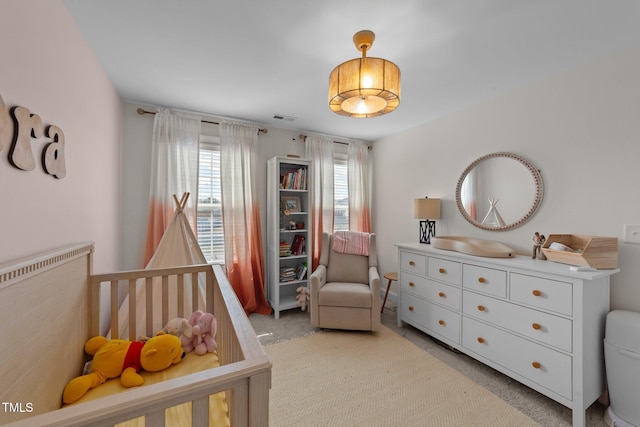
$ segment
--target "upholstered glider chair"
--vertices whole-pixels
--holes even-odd
[[[377,265],[376,242],[375,234],[342,232],[335,232],[334,236],[323,232],[321,255],[318,266],[310,277],[310,306],[311,326],[316,327],[334,329],[375,331],[380,328],[381,286]]]

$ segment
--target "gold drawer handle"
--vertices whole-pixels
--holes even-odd
[[[542,292],[538,290],[533,290],[532,293],[534,296],[538,297],[542,295]]]
[[[485,283],[488,281],[485,278],[481,277],[479,277],[478,280],[479,283]]]
[[[533,323],[532,326],[533,329],[537,330],[541,329],[541,325],[537,323]]]
[[[412,287],[416,286],[415,285],[413,282],[409,282],[409,286]]]
[[[541,364],[539,362],[536,361],[532,362],[532,364],[533,368],[538,369],[542,368],[541,367]]]
[[[485,343],[485,339],[481,337],[479,337],[478,336],[477,341],[482,344]]]
[[[482,305],[478,305],[477,308],[480,311],[485,311],[485,307]]]
[[[413,261],[409,261],[409,265],[411,266],[415,266],[415,262]]]
[[[438,295],[439,297],[444,298],[446,296],[445,293],[441,292],[439,292]]]
[[[440,320],[439,319],[438,324],[444,326],[445,324],[444,320]]]
[[[438,270],[440,274],[445,274],[446,272],[447,271],[443,268],[439,268],[439,270]]]
[[[408,307],[409,311],[414,311],[414,307],[412,306],[410,306]]]

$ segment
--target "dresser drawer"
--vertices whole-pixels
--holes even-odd
[[[478,291],[501,297],[506,298],[506,293],[507,285],[506,280],[507,274],[505,271],[466,264],[463,267],[463,279],[462,284],[464,288],[472,289]]]
[[[572,321],[567,319],[515,304],[467,291],[463,291],[463,313],[467,315],[501,327],[560,349],[570,352],[572,351]]]
[[[429,257],[428,262],[428,277],[448,283],[459,286],[461,282],[460,279],[461,274],[459,262],[450,261],[438,258]]]
[[[526,378],[531,381],[572,401],[572,361],[571,357],[530,341],[464,316],[463,321],[462,344],[465,348],[508,369],[513,372]]]
[[[427,286],[427,278],[425,277],[403,271],[400,271],[400,284],[401,292],[406,292],[420,296],[426,298],[427,292],[426,290]]]
[[[460,311],[460,288],[453,286],[430,280],[427,280],[427,299],[433,302],[447,307],[458,312]]]
[[[404,252],[404,251],[400,253],[400,266],[401,270],[408,271],[421,276],[426,276],[426,256],[409,252]]]
[[[452,343],[456,344],[460,344],[460,314],[418,298],[407,298],[407,294],[403,294],[400,303],[400,315],[402,319],[438,337],[444,338]]]
[[[402,271],[400,281],[401,291],[411,293],[419,296],[425,299],[447,307],[460,312],[460,289],[456,287],[438,282],[418,276]]]
[[[517,273],[511,273],[510,278],[510,300],[517,301],[529,305],[551,311],[571,316],[573,312],[572,299],[573,301],[573,288],[572,283],[565,282],[530,276]]]

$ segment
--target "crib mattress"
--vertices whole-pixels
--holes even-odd
[[[208,353],[200,356],[190,351],[181,362],[165,370],[153,373],[144,371],[140,373],[144,378],[144,383],[141,387],[176,378],[220,366],[216,353]],[[211,396],[209,400],[210,414],[210,426],[230,427],[227,406],[224,391]],[[115,378],[96,388],[91,390],[77,401],[67,406],[75,405],[120,393],[129,389],[121,385],[119,378]],[[167,409],[165,414],[166,420],[166,425],[175,426],[191,426],[191,402]],[[117,427],[145,427],[144,416],[117,425]]]

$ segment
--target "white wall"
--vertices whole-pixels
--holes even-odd
[[[426,196],[442,198],[442,219],[437,221],[437,234],[462,235],[502,241],[525,254],[530,254],[533,234],[569,233],[619,237],[620,273],[612,277],[612,308],[640,311],[640,245],[622,243],[623,224],[640,224],[640,195],[638,191],[640,151],[640,46],[630,49],[485,102],[451,114],[400,134],[374,142],[375,228],[378,234],[381,273],[398,270],[394,242],[418,242],[418,222],[413,217],[413,198]],[[540,169],[545,185],[544,199],[538,211],[528,223],[512,231],[500,232],[484,231],[467,223],[457,210],[455,203],[455,187],[461,172],[478,157],[497,151],[509,151],[526,157]]]
[[[141,116],[136,113],[137,105],[123,103],[123,144],[122,151],[123,155],[122,188],[122,244],[121,263],[124,270],[144,268],[144,245],[146,234],[151,166],[151,143],[153,128],[153,116],[147,115]]]
[[[96,244],[94,268],[96,272],[119,269],[120,235],[120,171],[121,105],[119,97],[61,0],[14,0],[2,2],[0,18],[0,94],[8,107],[21,106],[40,116],[45,125],[55,124],[63,130],[66,142],[66,177],[58,179],[44,173],[40,157],[46,138],[34,140],[32,144],[37,163],[34,171],[22,171],[10,165],[8,158],[9,146],[0,152],[0,263],[62,245],[91,240]]]

